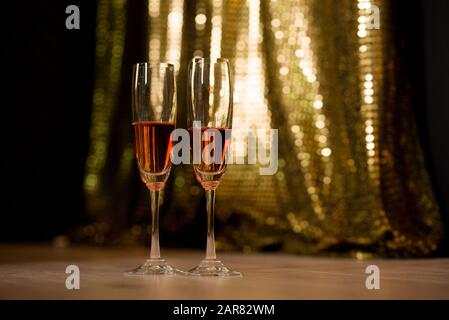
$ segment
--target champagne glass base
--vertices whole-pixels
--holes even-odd
[[[147,259],[144,264],[132,270],[124,272],[124,275],[129,276],[136,276],[157,275],[171,275],[184,274],[184,272],[174,268],[167,264],[167,262],[163,259]]]
[[[197,276],[206,276],[229,277],[240,277],[243,275],[239,272],[231,270],[225,266],[222,262],[218,260],[214,260],[204,259],[198,266],[192,269],[187,272],[188,275]]]

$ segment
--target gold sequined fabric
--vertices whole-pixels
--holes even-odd
[[[234,96],[234,131],[275,128],[279,130],[279,170],[272,176],[259,175],[259,165],[230,165],[217,194],[217,219],[223,227],[218,235],[218,248],[251,251],[276,249],[297,253],[318,253],[322,252],[408,256],[428,255],[435,251],[443,234],[439,211],[425,167],[413,113],[412,88],[407,76],[411,66],[404,65],[395,40],[390,1],[366,0],[229,0],[167,1],[149,0],[145,13],[148,19],[148,60],[154,62],[164,60],[174,63],[177,69],[180,107],[179,123],[186,121],[182,111],[187,63],[192,56],[228,57],[232,64]],[[107,130],[113,130],[108,120],[116,107],[120,62],[123,44],[124,1],[100,1],[97,26],[97,65],[101,66],[97,73],[91,134],[91,150],[88,158],[85,188],[91,216],[104,216],[111,207],[94,205],[107,202],[112,190],[103,182],[107,174],[102,170],[108,161],[118,161],[107,157],[108,146],[114,144]],[[199,203],[203,194],[189,167],[178,167],[173,172],[172,182],[164,196],[170,201],[168,217],[177,222],[178,228],[186,227],[198,214]],[[135,177],[130,173],[134,170],[131,144],[122,142],[119,173],[113,181],[116,189]],[[376,7],[380,11],[379,29],[371,27],[370,18]]]

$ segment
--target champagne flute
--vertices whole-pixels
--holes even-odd
[[[205,190],[207,203],[207,246],[205,259],[196,267],[189,271],[189,275],[208,276],[242,276],[239,272],[230,270],[220,261],[216,259],[214,232],[215,194],[226,170],[226,153],[229,147],[232,124],[232,116],[233,108],[229,61],[225,59],[194,58],[189,64],[188,81],[188,124],[192,143],[192,157],[195,174],[197,179]]]
[[[135,137],[135,151],[140,175],[142,180],[150,191],[152,220],[151,231],[151,245],[150,258],[145,261],[143,265],[125,273],[127,275],[169,275],[179,272],[172,267],[160,256],[159,235],[158,223],[159,219],[159,208],[160,192],[163,190],[171,169],[170,153],[172,148],[171,134],[175,127],[176,98],[175,93],[175,73],[173,64],[162,63],[151,65],[147,63],[134,64],[132,84],[132,114]]]

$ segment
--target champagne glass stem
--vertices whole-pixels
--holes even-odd
[[[214,220],[215,202],[215,198],[216,190],[206,190],[207,210],[207,243],[206,256],[206,260],[215,260],[216,258],[215,246],[214,229]]]
[[[152,215],[151,238],[151,246],[150,259],[160,259],[159,233],[159,228],[158,224],[159,216],[159,207],[160,191],[152,190],[150,191],[151,197],[151,207]]]

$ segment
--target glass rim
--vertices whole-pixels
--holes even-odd
[[[134,63],[133,66],[135,68],[139,67],[140,68],[157,68],[164,67],[172,69],[173,68],[174,70],[174,64],[166,62],[136,62],[138,63]]]
[[[229,64],[229,59],[227,58],[220,57],[216,58],[204,57],[195,57],[191,59],[191,63],[197,63],[201,61],[204,61],[208,63],[220,63],[224,62]]]

